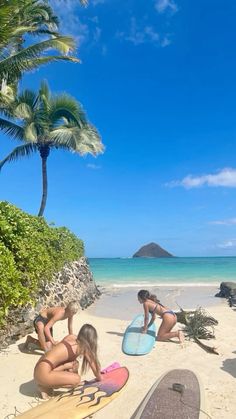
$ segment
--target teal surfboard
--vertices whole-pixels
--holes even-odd
[[[155,344],[156,328],[155,324],[153,323],[148,330],[146,334],[141,334],[141,329],[144,324],[144,315],[137,315],[128,327],[125,332],[122,344],[122,349],[125,354],[130,355],[143,355],[149,353]],[[149,319],[151,319],[151,315]]]

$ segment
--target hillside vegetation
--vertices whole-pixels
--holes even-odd
[[[83,242],[79,239],[65,227],[57,227],[49,226],[43,218],[30,215],[24,212],[7,202],[0,202],[0,326],[4,324],[9,308],[35,301],[41,280],[48,280],[52,279],[53,274],[59,271],[66,262],[73,261],[84,255],[84,249]]]

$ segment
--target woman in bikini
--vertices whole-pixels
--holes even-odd
[[[62,320],[68,319],[68,333],[73,335],[73,316],[78,312],[79,306],[78,302],[72,301],[65,307],[54,307],[44,308],[36,317],[33,322],[35,330],[38,335],[38,339],[31,337],[33,336],[28,335],[25,344],[25,349],[27,350],[31,344],[32,344],[46,352],[52,348],[52,346],[57,344],[53,337],[53,326],[57,321]]]
[[[162,322],[159,328],[156,340],[164,341],[174,337],[178,338],[180,343],[184,343],[184,333],[180,330],[171,332],[177,321],[177,318],[175,313],[171,310],[160,303],[156,296],[151,294],[146,290],[140,290],[138,293],[138,299],[141,304],[143,304],[144,312],[144,325],[142,328],[142,333],[147,333],[148,328],[152,325],[155,320],[157,314],[162,318]],[[151,319],[149,323],[149,313],[152,315]]]
[[[34,372],[34,378],[38,386],[42,398],[46,399],[50,396],[52,389],[62,387],[73,388],[79,385],[81,378],[78,372],[78,363],[76,359],[79,356],[83,356],[83,360],[82,364],[81,373],[82,374],[90,367],[97,380],[101,380],[100,365],[97,356],[97,333],[95,328],[89,324],[84,324],[77,335],[67,335],[62,341],[56,345],[49,351],[40,358],[35,367]]]

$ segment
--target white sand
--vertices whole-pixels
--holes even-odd
[[[124,331],[130,321],[96,316],[92,315],[93,307],[76,315],[74,333],[86,322],[93,324],[97,329],[99,336],[99,357],[103,368],[116,360],[130,370],[130,378],[127,386],[119,396],[106,407],[95,414],[96,419],[129,419],[151,386],[164,372],[174,368],[188,368],[197,373],[201,380],[205,393],[205,410],[212,419],[232,419],[236,417],[236,337],[235,333],[236,311],[228,307],[227,303],[224,301],[217,305],[210,307],[209,311],[220,323],[215,329],[216,339],[205,343],[218,348],[219,356],[207,353],[195,343],[187,341],[184,348],[177,344],[166,342],[157,342],[150,354],[139,357],[128,356],[122,353],[121,346]],[[13,416],[8,416],[16,411],[21,413],[38,403],[36,399],[37,391],[32,378],[33,369],[39,357],[37,353],[22,353],[17,346],[26,340],[21,338],[16,344],[12,345],[4,352],[0,352],[0,380],[1,384],[0,397],[0,419],[13,418]],[[55,336],[58,340],[67,334],[66,322],[60,322],[55,325]],[[160,320],[156,320],[157,326],[160,324]],[[119,309],[122,310],[122,301]],[[103,302],[102,297],[99,304]]]

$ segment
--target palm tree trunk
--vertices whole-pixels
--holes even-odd
[[[49,155],[50,149],[48,146],[41,146],[39,150],[42,161],[42,196],[40,208],[38,214],[38,216],[43,216],[44,211],[45,209],[47,198],[48,189],[47,172],[47,159]]]

